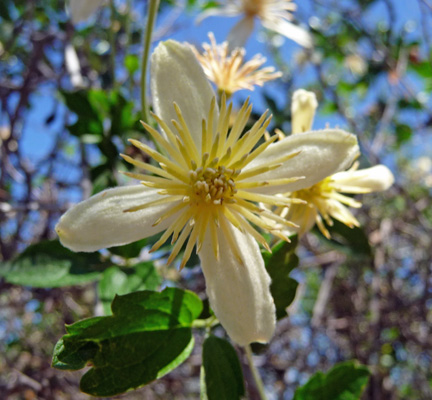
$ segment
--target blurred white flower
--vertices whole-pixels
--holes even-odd
[[[69,8],[73,23],[77,23],[86,20],[90,15],[94,13],[97,9],[105,0],[69,0]]]
[[[362,76],[367,72],[367,68],[368,68],[367,64],[363,57],[362,57],[358,54],[351,54],[347,56],[346,56],[344,60],[344,64],[350,71],[353,75]]]
[[[225,0],[225,5],[220,8],[212,8],[202,13],[198,18],[199,22],[210,16],[223,16],[232,17],[242,15],[244,16],[234,27],[228,35],[228,41],[231,49],[238,47],[243,47],[251,34],[254,28],[255,19],[258,19],[263,27],[280,34],[292,40],[305,47],[312,47],[312,36],[305,30],[290,22],[292,19],[292,12],[296,10],[296,5],[290,0]]]

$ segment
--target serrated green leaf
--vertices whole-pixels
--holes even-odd
[[[105,314],[110,314],[110,305],[116,294],[117,295],[122,295],[140,290],[156,290],[161,283],[161,279],[154,267],[153,262],[143,262],[124,269],[114,266],[105,270],[99,283],[98,286],[99,297],[102,303]]]
[[[263,256],[266,268],[272,280],[270,288],[276,307],[276,315],[279,320],[287,316],[286,309],[292,302],[294,300],[298,284],[298,282],[292,278],[289,277],[290,272],[298,265],[298,258],[295,252],[298,241],[297,236],[291,236],[291,243],[281,242],[274,246],[271,253],[267,252],[263,252]]]
[[[326,373],[318,372],[303,386],[297,389],[294,396],[294,400],[359,400],[368,381],[370,373],[367,367],[356,364],[355,362],[350,361],[338,364]]]
[[[192,350],[194,344],[190,325],[200,315],[202,308],[202,302],[194,293],[174,288],[167,288],[162,292],[142,291],[116,297],[112,304],[113,316],[89,318],[66,327],[68,333],[56,345],[53,358],[53,366],[60,369],[80,369],[87,365],[93,366],[81,379],[80,390],[95,396],[112,396],[146,384],[162,376],[176,367],[188,357]]]
[[[65,248],[57,241],[45,241],[29,246],[26,250],[11,262],[0,264],[0,276],[4,278],[7,282],[18,285],[44,288],[70,286],[98,280],[104,267],[101,262],[99,253],[75,253]]]
[[[208,400],[232,400],[239,399],[243,396],[245,391],[242,370],[237,354],[235,350],[230,343],[223,339],[213,336],[209,336],[205,341],[203,345],[203,364],[205,376],[205,383]]]

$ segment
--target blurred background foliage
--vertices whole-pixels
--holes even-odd
[[[291,399],[297,387],[317,371],[325,371],[339,361],[357,359],[373,372],[363,396],[364,400],[432,399],[431,349],[432,267],[432,212],[431,201],[432,175],[432,66],[432,2],[425,0],[374,0],[310,0],[299,5],[297,20],[310,28],[316,44],[312,50],[302,49],[268,32],[259,32],[261,50],[284,75],[278,82],[253,92],[255,118],[268,107],[274,115],[272,126],[290,132],[290,97],[299,86],[316,92],[320,105],[314,127],[337,126],[357,134],[362,148],[361,165],[387,164],[396,176],[396,183],[388,192],[362,196],[363,208],[356,213],[363,227],[350,229],[339,223],[330,228],[333,240],[327,240],[316,230],[301,238],[297,250],[299,260],[291,258],[283,279],[299,281],[294,302],[288,307],[290,317],[280,320],[275,338],[267,347],[256,349],[258,364],[271,399]],[[117,172],[129,168],[117,154],[139,156],[126,140],[132,137],[146,140],[139,124],[139,71],[146,0],[118,1],[113,13],[110,7],[101,8],[89,23],[72,26],[62,1],[3,0],[0,4],[0,328],[0,397],[10,399],[85,399],[90,396],[77,393],[80,374],[50,368],[53,346],[64,333],[64,324],[108,311],[114,294],[174,285],[190,289],[203,296],[205,285],[195,257],[183,272],[162,263],[167,250],[159,249],[156,262],[148,256],[148,247],[156,238],[86,256],[69,252],[58,244],[53,228],[60,215],[73,203],[108,187],[128,182]],[[199,398],[200,351],[196,349],[187,362],[161,380],[121,398],[168,399]],[[178,35],[197,44],[208,39],[184,33],[199,12],[218,2],[163,0],[154,41]],[[249,397],[256,398],[248,371],[244,370]],[[234,102],[249,95],[241,91]],[[73,68],[75,56],[81,68]]]

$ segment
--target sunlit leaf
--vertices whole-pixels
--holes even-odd
[[[80,389],[86,393],[96,396],[112,396],[146,384],[162,376],[175,368],[188,357],[192,350],[194,341],[191,332],[191,323],[200,315],[202,308],[202,302],[194,293],[173,288],[167,288],[162,292],[142,291],[116,297],[112,304],[113,316],[89,318],[66,327],[68,332],[56,345],[53,358],[53,367],[60,369],[80,369],[87,365],[93,367],[81,378]]]
[[[30,246],[21,254],[11,262],[0,264],[0,276],[4,278],[7,282],[20,285],[45,288],[75,285],[97,280],[100,278],[103,268],[99,253],[75,253],[65,248],[57,241],[44,241]]]
[[[367,367],[355,364],[357,363],[350,361],[339,364],[332,368],[329,372],[325,373],[319,372],[312,376],[306,384],[296,390],[293,400],[359,400],[368,381],[370,373]]]

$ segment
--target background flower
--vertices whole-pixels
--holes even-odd
[[[220,92],[225,92],[228,97],[235,92],[243,89],[254,90],[255,85],[261,86],[266,82],[283,76],[281,72],[276,72],[274,67],[259,68],[266,62],[266,58],[257,53],[251,60],[244,62],[244,57],[246,53],[245,48],[237,48],[231,51],[228,48],[228,42],[224,42],[218,45],[215,40],[213,33],[209,33],[210,43],[203,43],[204,53],[199,53],[194,46],[192,48],[202,67],[208,79],[214,82]]]
[[[243,47],[254,29],[255,19],[258,19],[263,27],[280,34],[296,42],[305,47],[312,47],[312,39],[309,33],[305,30],[290,22],[292,19],[292,12],[296,10],[296,5],[290,0],[226,0],[226,4],[221,8],[212,8],[202,13],[198,20],[201,21],[210,16],[225,16],[230,17],[243,15],[243,17],[233,28],[228,36],[228,41],[231,49],[238,47]]]

